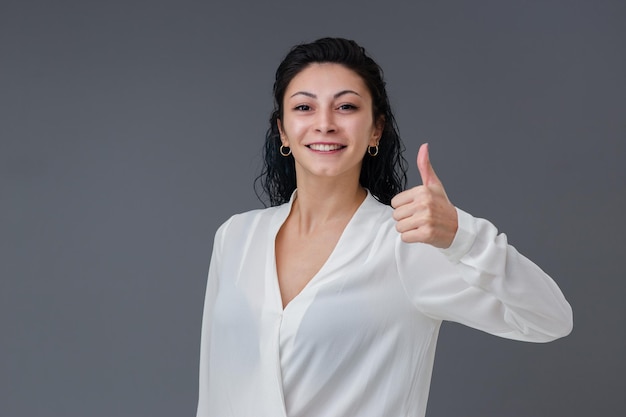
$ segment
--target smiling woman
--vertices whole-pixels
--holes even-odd
[[[378,146],[384,122],[381,116],[375,122],[372,110],[372,99],[364,82],[355,72],[339,64],[331,63],[316,63],[310,65],[293,78],[286,91],[284,100],[285,108],[282,118],[277,120],[282,146],[290,148],[296,165],[296,183],[301,184],[305,181],[329,181],[337,185],[345,181],[345,186],[359,187],[359,177],[363,160],[368,148]]]
[[[234,215],[216,232],[206,291],[201,347],[198,417],[282,416],[287,417],[326,416],[424,416],[439,329],[443,320],[452,320],[501,337],[534,342],[546,342],[569,334],[572,326],[572,310],[553,279],[515,250],[488,220],[476,218],[452,205],[430,162],[428,145],[420,147],[416,164],[424,184],[404,191],[406,174],[401,145],[379,67],[354,41],[327,38],[294,47],[278,68],[274,85],[275,105],[266,139],[265,168],[261,181],[273,207]]]
[[[337,72],[342,72],[344,77],[351,78],[350,82],[358,87],[337,86],[332,93],[337,99],[351,92],[352,99],[361,98],[360,107],[349,102],[340,104],[336,110],[350,112],[352,106],[359,107],[359,113],[369,111],[376,128],[382,128],[377,141],[378,146],[368,149],[368,154],[378,158],[366,157],[362,159],[362,168],[360,172],[359,184],[370,191],[377,199],[385,204],[389,204],[392,198],[405,188],[407,164],[402,155],[404,148],[400,139],[394,116],[389,102],[382,71],[378,64],[366,54],[364,49],[352,41],[326,38],[310,44],[300,45],[293,48],[277,69],[274,87],[274,108],[270,120],[270,127],[267,131],[265,145],[265,170],[257,180],[273,207],[288,201],[296,187],[296,174],[294,157],[285,158],[280,155],[280,149],[284,144],[281,138],[280,121],[296,110],[306,112],[313,109],[312,105],[317,103],[299,103],[290,101],[297,92],[300,98],[319,99],[314,91],[300,90],[292,85],[293,78],[300,78],[304,83],[305,79],[303,72],[313,72],[316,66],[321,72],[322,67],[332,67]],[[316,80],[310,76],[305,81],[321,84],[323,79]],[[332,70],[328,69],[327,75],[332,75]],[[369,97],[370,103],[362,103]],[[358,92],[364,95],[359,98]],[[287,93],[288,87],[292,93]]]

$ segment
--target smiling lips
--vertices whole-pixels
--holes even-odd
[[[344,148],[345,146],[338,144],[319,144],[315,143],[317,144],[312,144],[308,145],[309,148],[315,151],[325,152],[329,152],[338,150]]]

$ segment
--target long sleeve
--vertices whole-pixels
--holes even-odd
[[[396,243],[396,253],[400,277],[411,300],[418,309],[428,316],[438,319],[455,321],[506,338],[535,342],[546,342],[569,334],[572,328],[572,310],[555,282],[536,265],[519,253],[513,246],[509,245],[505,234],[499,234],[495,226],[486,220],[475,218],[461,210],[457,210],[460,225],[451,248],[440,250],[430,247],[417,250],[410,244]]]
[[[229,220],[217,230],[215,235],[209,269],[204,304],[202,322],[199,369],[199,393],[197,411],[197,417],[205,417],[209,416],[209,411],[207,402],[207,395],[209,387],[209,369],[210,365],[209,361],[210,343],[211,328],[213,308],[218,287],[218,278],[217,273],[221,259],[224,235],[224,231],[227,227]]]

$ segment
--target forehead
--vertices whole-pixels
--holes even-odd
[[[314,63],[307,66],[294,77],[289,84],[286,91],[286,98],[290,97],[294,92],[301,91],[305,91],[316,94],[321,94],[325,93],[332,94],[344,90],[353,90],[363,97],[369,96],[369,91],[363,79],[354,71],[340,64],[332,63]]]

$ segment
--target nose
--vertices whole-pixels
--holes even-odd
[[[316,124],[316,131],[324,134],[331,133],[335,132],[337,128],[335,122],[334,115],[332,109],[327,109],[323,110],[319,110],[317,113]]]

